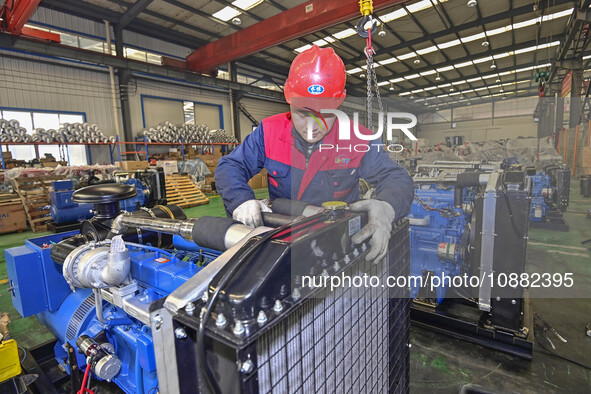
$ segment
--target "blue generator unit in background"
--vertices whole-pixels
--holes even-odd
[[[570,171],[568,167],[560,165],[546,167],[543,171],[536,172],[532,171],[528,174],[532,182],[532,196],[530,212],[530,226],[561,231],[568,231],[568,226],[561,215],[567,208],[569,204],[570,184]]]
[[[466,250],[468,246],[469,224],[471,219],[472,203],[474,191],[468,188],[462,189],[463,201],[460,207],[456,207],[455,187],[435,184],[416,185],[415,198],[411,207],[410,219],[411,229],[410,235],[411,255],[411,275],[417,277],[423,277],[426,282],[431,279],[427,276],[434,275],[442,278],[444,275],[454,277],[466,271]],[[445,297],[447,289],[444,285],[436,288],[436,294],[425,294],[418,286],[411,284],[411,298],[435,298],[439,304]]]
[[[93,217],[93,205],[86,203],[77,203],[73,201],[72,195],[75,191],[71,180],[61,180],[52,182],[53,190],[50,194],[51,206],[50,211],[53,221],[58,224],[77,222]],[[135,211],[139,207],[144,206],[150,193],[146,185],[139,180],[132,178],[124,182],[134,187],[137,191],[137,195],[131,198],[120,201],[120,206],[122,210],[129,212]]]
[[[527,174],[525,167],[517,165],[491,171],[458,168],[455,172],[433,176],[415,176],[415,195],[410,214],[410,292],[414,300],[410,318],[424,327],[431,327],[435,330],[526,358],[531,358],[533,346],[527,335],[529,329],[525,312],[524,288],[518,286],[506,288],[492,285],[492,277],[519,276],[525,272],[527,237],[530,223],[529,219],[532,199],[532,174]]]

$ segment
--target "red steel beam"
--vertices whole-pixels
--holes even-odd
[[[21,36],[23,27],[32,15],[41,1],[42,0],[6,0],[5,4],[3,7],[6,30],[12,34]]]
[[[237,32],[214,41],[199,48],[186,57],[188,68],[198,72],[210,71],[218,66],[294,39],[355,18],[361,18],[359,3],[353,0],[313,0],[289,9]],[[410,0],[373,0],[374,12]]]

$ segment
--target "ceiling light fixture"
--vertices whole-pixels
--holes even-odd
[[[472,8],[476,6],[477,6],[477,0],[468,0],[467,5],[468,7]]]
[[[215,18],[219,19],[223,21],[228,21],[237,16],[241,14],[239,13],[242,13],[234,8],[226,6],[221,10],[211,15]]]
[[[488,41],[484,41],[480,44],[484,47],[488,47],[490,43]]]
[[[237,17],[236,17],[232,19],[232,23],[237,26],[241,24],[241,19]]]
[[[389,89],[391,91],[395,90],[394,89],[393,84],[391,81]]]
[[[379,33],[378,31],[378,36],[380,37],[384,37],[388,34],[387,33],[384,29],[384,24],[382,24]]]
[[[438,71],[437,74],[437,75],[435,79],[437,81],[441,81],[441,78]]]
[[[420,64],[421,62],[421,60],[420,59],[416,59],[412,62],[415,64]]]
[[[499,83],[501,82],[501,79],[495,79],[497,80],[494,82]]]
[[[493,62],[490,67],[492,69],[496,69],[496,67],[497,67],[495,63]]]
[[[450,92],[454,92],[455,90],[453,87],[449,89]]]
[[[237,0],[231,3],[233,5],[240,8],[244,10],[248,10],[254,7],[263,2],[263,0]]]

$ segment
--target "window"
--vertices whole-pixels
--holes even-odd
[[[59,119],[59,115],[56,113],[33,113],[33,122],[36,128],[42,128],[46,130],[52,129],[57,130],[60,124]]]
[[[45,28],[32,24],[25,24],[26,27],[50,32],[59,35],[61,40],[60,44],[103,53],[108,53],[107,42],[99,37],[93,37],[83,34],[78,34],[71,32],[67,33],[59,30]],[[145,62],[152,64],[162,65],[162,55],[141,49],[124,46],[124,57],[135,60]],[[281,91],[282,89],[272,82],[259,81],[258,78],[250,77],[238,74],[237,79],[239,83],[253,84],[262,88],[270,90]],[[229,76],[227,72],[222,70],[218,73],[218,78],[228,80]],[[111,45],[111,55],[116,56],[115,44]],[[250,4],[254,0],[236,0],[245,4]]]
[[[2,118],[8,120],[14,119],[18,121],[21,127],[25,128],[29,134],[33,131],[32,112],[16,111],[2,111]]]
[[[8,120],[14,119],[19,121],[20,127],[24,127],[27,131],[27,134],[33,134],[35,129],[42,128],[47,130],[52,129],[58,129],[61,124],[68,123],[81,123],[85,122],[85,116],[83,113],[75,114],[69,113],[24,111],[12,110],[4,110],[0,109],[0,118]],[[69,159],[70,165],[87,165],[87,160],[86,149],[84,145],[78,146],[75,145],[64,148],[57,145],[39,145],[37,149],[40,159],[46,153],[50,153],[58,160],[62,160],[66,161]],[[9,145],[8,148],[14,158],[18,160],[30,160],[36,156],[36,150],[34,145]]]
[[[140,61],[147,62],[147,57],[146,59],[147,53],[143,51],[127,47],[124,49],[125,53],[125,57],[131,59]]]
[[[104,42],[99,40],[80,36],[79,39],[79,44],[81,49],[82,49],[88,50],[105,53],[105,48]]]
[[[183,104],[184,118],[184,122],[187,124],[195,124],[195,120],[194,103],[190,101],[184,101]]]

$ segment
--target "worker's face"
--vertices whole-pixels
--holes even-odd
[[[316,112],[299,108],[292,105],[291,110],[292,123],[296,131],[302,138],[310,143],[315,143],[323,139],[331,130],[336,120],[336,116],[333,114],[320,114]],[[309,137],[309,129],[312,134],[310,139]]]

